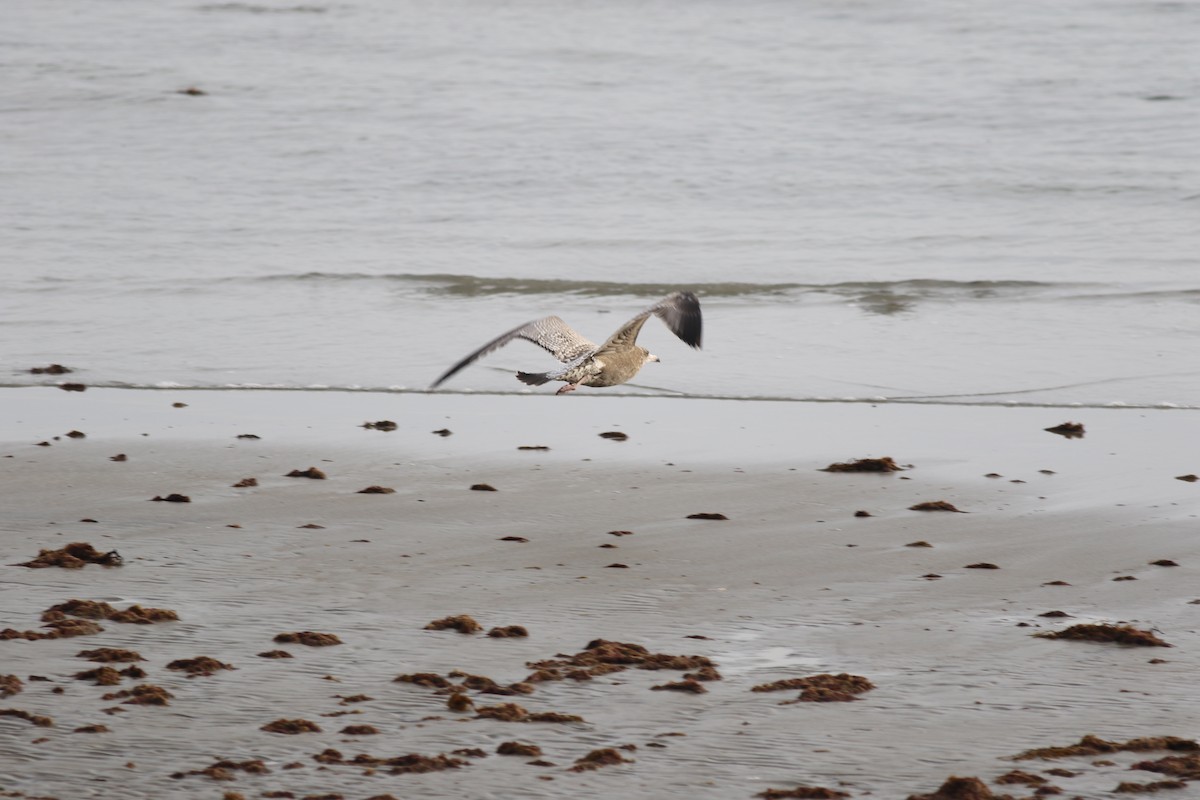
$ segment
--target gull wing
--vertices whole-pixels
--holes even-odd
[[[559,361],[565,363],[571,362],[596,350],[598,346],[578,333],[557,316],[548,316],[519,326],[499,336],[462,359],[449,369],[432,384],[430,388],[435,388],[462,369],[482,357],[518,338],[527,340],[550,352]]]
[[[659,317],[675,335],[690,346],[697,349],[701,348],[702,318],[699,302],[693,292],[673,292],[629,321],[611,336],[598,351],[598,355],[631,347],[635,344],[638,335],[646,320],[652,315]]]

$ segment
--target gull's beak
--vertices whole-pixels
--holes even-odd
[[[661,359],[657,356],[653,354],[650,354],[647,359],[648,362],[661,362]]]

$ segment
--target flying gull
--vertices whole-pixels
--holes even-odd
[[[526,385],[541,385],[555,379],[566,382],[555,394],[571,392],[581,385],[600,387],[619,385],[632,379],[646,363],[661,360],[635,342],[646,320],[652,315],[661,319],[674,334],[691,347],[699,349],[701,345],[702,319],[699,301],[693,293],[685,291],[672,293],[640,313],[616,331],[601,345],[595,344],[578,333],[557,316],[549,316],[526,323],[499,336],[459,361],[434,382],[430,388],[435,388],[471,363],[516,339],[525,339],[545,349],[564,365],[560,368],[542,373],[517,372],[516,377]]]

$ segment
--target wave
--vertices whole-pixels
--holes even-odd
[[[771,302],[788,301],[804,297],[856,304],[869,312],[885,314],[903,312],[925,302],[1022,302],[1034,300],[1056,302],[1171,302],[1200,303],[1200,287],[1157,283],[1065,282],[1011,279],[948,280],[944,279],[853,280],[823,283],[796,281],[766,282],[740,281],[614,281],[568,278],[493,277],[447,273],[385,273],[312,271],[261,275],[232,275],[200,277],[156,276],[59,277],[42,275],[23,285],[11,286],[12,292],[69,293],[82,290],[137,295],[203,291],[214,296],[231,288],[338,285],[350,288],[390,286],[416,294],[470,298],[514,296],[551,296],[656,298],[685,287],[704,298]]]
[[[776,283],[731,282],[633,282],[546,278],[488,277],[458,274],[391,273],[387,274],[309,272],[263,276],[253,280],[265,282],[329,282],[333,283],[380,282],[411,284],[434,294],[476,297],[499,295],[538,295],[547,294],[606,297],[613,296],[657,297],[684,287],[704,297],[769,297],[814,293],[852,295],[900,293],[911,294],[955,293],[978,297],[1088,286],[1088,284],[1055,283],[1021,280],[983,280],[961,281],[930,279],[910,279],[890,281],[852,281],[829,283],[780,282]]]

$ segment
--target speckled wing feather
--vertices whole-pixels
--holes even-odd
[[[647,319],[652,315],[659,317],[675,335],[690,346],[697,349],[701,348],[702,328],[702,318],[699,301],[692,292],[673,292],[629,321],[611,336],[598,351],[598,355],[633,346],[642,327]]]
[[[548,351],[559,361],[565,363],[571,362],[596,350],[598,346],[578,333],[557,316],[551,316],[532,321],[506,332],[470,354],[454,365],[433,383],[431,388],[435,388],[462,369],[482,357],[518,338],[532,342]]]

